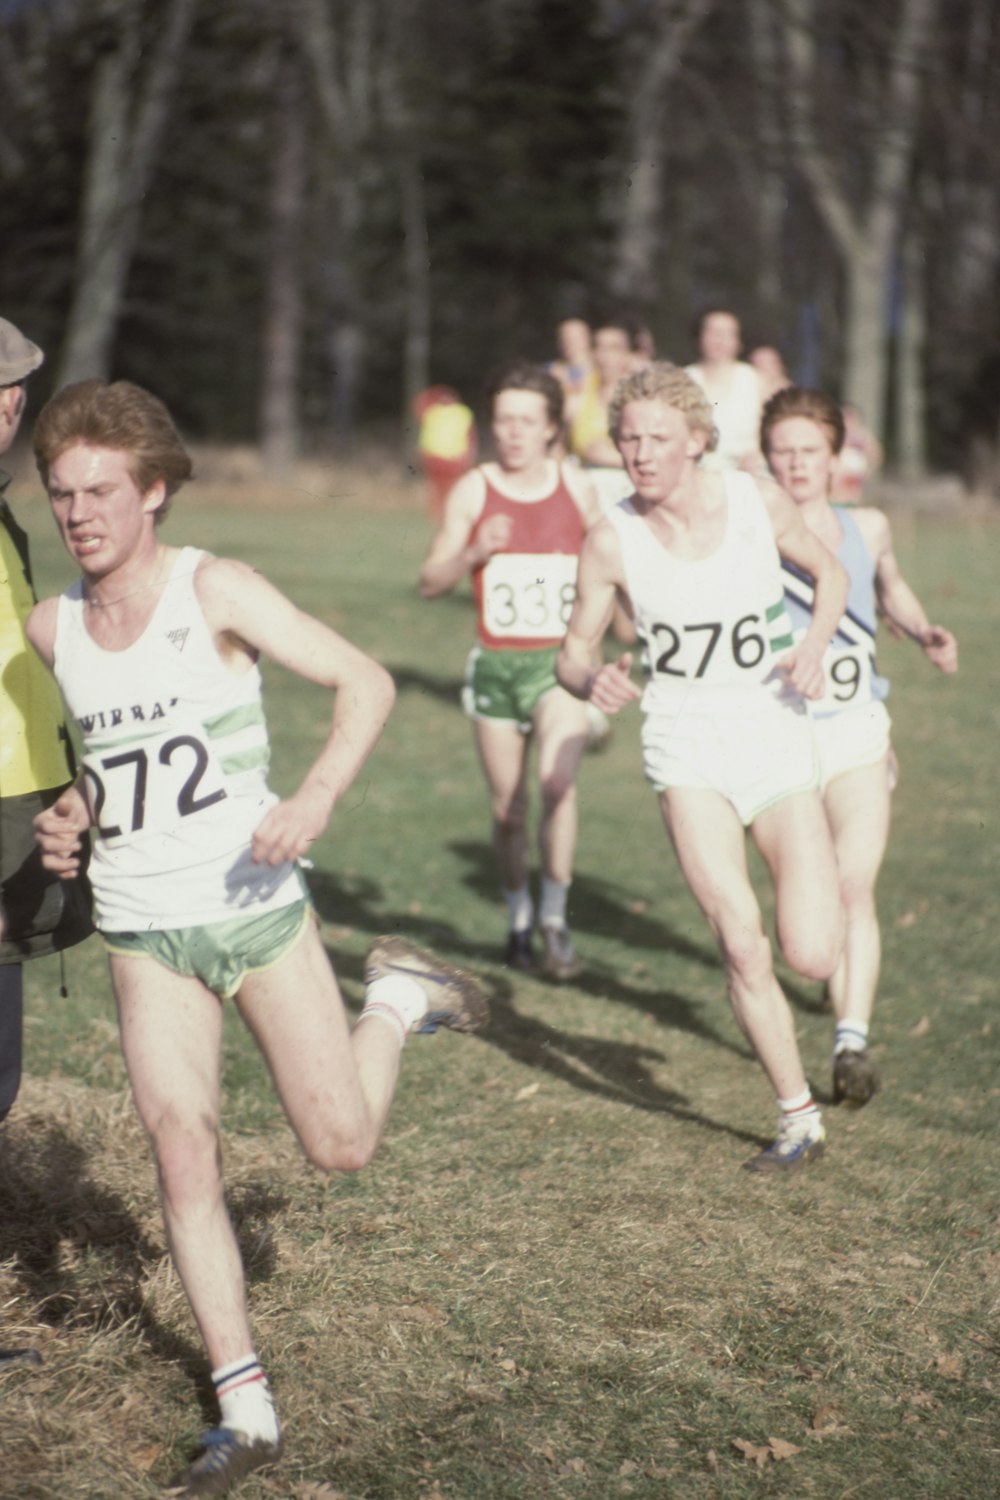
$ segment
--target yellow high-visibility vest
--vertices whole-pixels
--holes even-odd
[[[73,776],[65,732],[63,706],[55,682],[26,637],[23,624],[35,601],[22,555],[5,522],[10,511],[0,501],[0,797],[9,798],[65,785]]]

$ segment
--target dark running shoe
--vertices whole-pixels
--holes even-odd
[[[542,963],[542,971],[548,978],[558,981],[567,981],[578,977],[581,972],[582,966],[574,949],[569,929],[565,924],[542,924],[541,930],[544,949]]]
[[[504,967],[533,975],[539,971],[533,948],[531,929],[509,931],[504,960]]]
[[[388,935],[377,938],[369,949],[365,963],[365,980],[367,984],[391,975],[404,975],[417,981],[424,993],[427,1003],[426,1013],[411,1029],[417,1032],[435,1032],[440,1025],[461,1032],[471,1032],[482,1028],[489,1022],[489,1007],[480,986],[471,974],[436,957],[399,936]]]
[[[867,1049],[859,1051],[848,1049],[843,1049],[835,1055],[833,1065],[833,1091],[835,1103],[845,1103],[860,1108],[872,1099],[881,1086],[881,1080]]]
[[[240,1431],[223,1427],[209,1429],[201,1438],[203,1451],[186,1470],[173,1480],[166,1493],[181,1500],[222,1495],[236,1482],[258,1468],[274,1462],[280,1457],[283,1445],[280,1437],[274,1443],[259,1439],[251,1441]]]

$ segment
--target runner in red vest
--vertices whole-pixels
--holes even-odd
[[[531,744],[537,743],[537,773],[542,803],[540,834],[542,877],[539,923],[544,946],[543,973],[557,980],[573,979],[581,970],[565,920],[577,831],[576,773],[587,741],[586,708],[557,685],[553,665],[574,603],[577,562],[585,531],[599,516],[597,500],[587,481],[549,456],[561,428],[563,397],[558,381],[539,367],[522,363],[505,370],[490,390],[492,429],[498,459],[478,466],[453,487],[443,520],[420,575],[421,591],[427,599],[446,593],[471,573],[478,618],[478,641],[468,660],[463,705],[472,722],[493,805],[495,847],[508,915],[507,965],[529,972],[535,967],[532,939],[535,911],[529,887],[528,812]]]

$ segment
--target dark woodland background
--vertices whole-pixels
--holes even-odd
[[[691,321],[702,306],[722,303],[741,315],[748,344],[776,343],[793,375],[855,403],[888,446],[890,465],[903,477],[944,469],[993,494],[1000,478],[1000,173],[999,0],[282,0],[0,0],[0,170],[6,226],[0,249],[0,309],[48,350],[37,394],[90,374],[130,377],[162,394],[191,438],[258,443],[276,473],[304,447],[326,449],[374,433],[406,450],[411,396],[432,381],[453,384],[477,407],[487,371],[506,356],[552,357],[557,319],[623,309],[650,327],[662,357],[692,358]]]

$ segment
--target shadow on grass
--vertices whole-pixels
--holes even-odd
[[[455,926],[411,912],[387,913],[378,904],[381,889],[375,882],[353,878],[342,883],[326,872],[314,871],[309,879],[319,916],[373,936],[385,931],[398,932],[476,970],[491,1004],[492,1020],[481,1040],[506,1052],[514,1060],[547,1073],[584,1092],[644,1110],[668,1114],[756,1143],[759,1138],[713,1121],[691,1108],[685,1095],[661,1087],[654,1079],[647,1062],[662,1060],[662,1052],[605,1038],[569,1034],[516,1009],[514,985],[507,970],[496,973],[499,963],[496,934],[491,932],[488,941],[473,941]],[[577,990],[599,999],[628,1005],[668,1027],[686,1031],[723,1047],[752,1063],[754,1054],[705,1022],[698,1006],[677,993],[636,988],[608,970],[594,969],[561,990]],[[340,976],[363,985],[363,955],[327,950]],[[669,930],[616,906],[620,922],[639,921],[659,936],[658,948],[670,941]],[[544,992],[546,984],[528,978],[524,982]],[[483,964],[495,970],[492,977],[483,973]],[[482,849],[484,865],[491,851]],[[696,950],[706,964],[711,957]]]
[[[566,1032],[516,1009],[509,994],[503,997],[491,994],[491,1021],[481,1040],[496,1047],[516,1061],[543,1072],[571,1086],[604,1099],[649,1112],[668,1115],[756,1145],[759,1136],[731,1127],[694,1109],[686,1095],[657,1083],[648,1064],[663,1060],[663,1054],[655,1048]]]
[[[393,677],[399,693],[412,692],[436,698],[460,712],[463,680],[460,676],[435,674],[410,666],[391,666],[387,667]]]
[[[90,1179],[87,1147],[61,1127],[38,1116],[14,1117],[0,1129],[0,1261],[7,1262],[36,1318],[51,1327],[91,1327],[96,1331],[133,1322],[153,1355],[180,1366],[195,1385],[207,1415],[215,1411],[208,1361],[200,1346],[159,1321],[143,1296],[141,1280],[165,1259],[162,1245],[150,1240],[118,1194]],[[249,1282],[265,1281],[273,1275],[277,1263],[269,1221],[287,1201],[263,1184],[240,1184],[228,1201]]]

